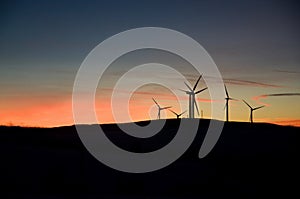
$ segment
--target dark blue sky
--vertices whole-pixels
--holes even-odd
[[[29,63],[33,62],[72,63],[78,63],[97,44],[113,34],[132,28],[146,26],[156,26],[174,29],[182,32],[196,39],[211,53],[216,55],[216,59],[234,59],[232,55],[243,55],[238,59],[252,59],[264,59],[270,65],[278,67],[292,67],[293,62],[298,63],[299,51],[299,5],[292,1],[157,1],[10,1],[1,4],[1,21],[0,44],[1,60],[5,63],[16,62]],[[280,65],[284,62],[287,66]],[[42,65],[47,67],[47,63]]]

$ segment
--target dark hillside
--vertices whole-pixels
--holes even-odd
[[[20,196],[27,198],[138,198],[272,198],[276,197],[293,198],[299,198],[299,158],[300,128],[267,124],[254,124],[233,122],[226,123],[221,136],[216,146],[207,157],[200,160],[197,156],[210,120],[201,120],[199,131],[192,145],[184,155],[168,167],[154,172],[142,174],[132,174],[120,172],[107,167],[92,157],[83,146],[77,134],[74,126],[54,128],[38,128],[0,127],[0,153],[1,157],[0,172],[0,186],[2,198],[12,198]],[[164,146],[174,137],[178,124],[178,120],[168,120],[163,130],[153,137],[146,139],[135,138],[121,132],[117,126],[112,124],[102,126],[109,138],[117,145],[128,150],[136,152],[146,152],[155,150]],[[139,125],[146,125],[148,122],[140,122]]]

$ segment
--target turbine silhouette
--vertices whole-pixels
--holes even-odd
[[[178,120],[182,114],[183,115],[186,111],[183,112],[179,114],[174,111],[169,109],[169,112],[170,110],[173,114],[177,115],[176,116]]]
[[[226,95],[226,99],[225,97],[226,103],[224,108],[226,109],[226,120],[228,123],[229,119],[229,101],[232,100],[237,101],[239,100],[230,97],[228,93],[228,91],[226,85],[224,84]]]
[[[198,91],[195,91],[197,86],[199,82],[202,77],[202,76],[201,74],[197,81],[193,88],[193,90],[185,81],[184,84],[188,87],[189,91],[184,90],[180,89],[178,89],[184,92],[189,95],[189,118],[194,118],[194,107],[196,107],[196,109],[199,116],[199,111],[197,103],[195,99],[195,95],[200,93],[207,89],[207,87]]]
[[[172,106],[165,107],[161,107],[154,98],[152,98],[156,105],[157,105],[158,109],[158,117],[157,117],[159,120],[161,115],[160,114],[161,110],[163,110],[171,108]]]
[[[254,108],[249,105],[245,100],[243,100],[246,105],[250,108],[250,122],[253,123],[253,111],[257,110],[264,107],[266,106],[261,106]]]

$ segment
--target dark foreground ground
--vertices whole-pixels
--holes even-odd
[[[141,174],[130,174],[117,171],[105,166],[92,157],[83,146],[77,134],[74,126],[47,129],[11,127],[0,127],[0,198],[135,198],[299,198],[299,164],[300,152],[299,148],[300,128],[279,126],[267,124],[227,123],[217,144],[210,154],[201,160],[197,156],[208,125],[209,120],[201,120],[198,134],[192,145],[184,155],[168,167],[154,172]],[[121,133],[115,125],[104,125],[105,132],[110,135],[110,139],[121,147],[138,152],[150,151],[162,147],[175,136],[169,130],[178,127],[178,121],[169,119],[163,131],[147,140],[134,139]]]

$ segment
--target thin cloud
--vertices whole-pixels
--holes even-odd
[[[269,97],[273,97],[288,96],[300,96],[300,93],[278,93],[276,94],[270,94],[264,95],[262,96]]]
[[[224,82],[228,84],[239,85],[249,86],[260,87],[264,87],[279,88],[283,88],[283,86],[272,84],[263,83],[259,82],[245,80],[235,79],[224,79]]]
[[[275,72],[286,73],[296,74],[300,74],[300,72],[299,71],[295,71],[283,70],[274,70]]]
[[[267,106],[270,106],[270,104],[265,103],[260,100],[265,99],[269,97],[281,97],[296,96],[300,96],[300,93],[276,93],[274,94],[267,94],[256,96],[255,95],[252,99],[256,101],[257,101],[257,103]]]
[[[285,86],[284,86],[273,84],[264,83],[260,82],[252,81],[237,79],[227,78],[223,78],[223,82],[227,84],[243,86],[261,87],[268,88],[285,88]],[[207,76],[203,75],[204,79],[209,79],[217,81],[218,79],[215,77],[211,76]]]
[[[135,91],[134,94],[137,95],[142,95],[138,98],[141,99],[148,98],[152,102],[151,98],[159,96],[159,99],[162,100],[177,100],[177,97],[174,95],[170,93],[164,93],[162,92],[166,90],[162,90],[160,93],[160,91],[156,92],[152,91]],[[214,100],[207,98],[199,98],[199,97],[195,99],[199,102],[211,103],[216,102],[224,102],[221,100]],[[183,91],[181,96],[180,94],[178,97],[178,99],[183,101],[189,99],[188,96],[187,97]],[[111,92],[114,90],[112,89],[106,88],[102,88],[101,91]],[[129,94],[132,93],[126,90],[117,90],[117,92],[127,93]]]

